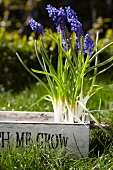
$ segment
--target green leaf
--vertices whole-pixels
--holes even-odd
[[[113,44],[113,42],[112,42],[108,44],[98,51],[93,55],[89,61],[90,64],[92,61],[97,55],[103,51],[108,47]]]
[[[95,66],[93,66],[87,69],[86,74],[92,70],[96,68],[100,67],[106,64],[107,64],[113,60],[113,56],[103,62],[98,64]]]
[[[37,101],[31,105],[28,109],[29,110],[35,105],[45,99],[48,95],[45,95],[43,96]]]
[[[62,90],[60,91],[65,92],[65,90],[62,82],[56,75],[46,72],[33,69],[32,70],[33,72],[46,75],[51,76],[53,79],[54,77],[54,79],[57,84],[59,88],[59,90]]]
[[[39,81],[48,92],[52,97],[52,93],[51,92],[45,83],[43,83],[43,81],[34,74],[24,63],[20,57],[18,53],[16,53],[17,56],[19,60],[26,70],[35,78]]]
[[[104,131],[106,131],[101,125],[98,121],[87,108],[79,101],[77,101],[86,112],[87,113],[88,113],[94,122],[97,123],[98,126]]]

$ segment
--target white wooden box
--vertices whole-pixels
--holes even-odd
[[[49,112],[30,112],[8,111],[4,112],[0,111],[0,148],[6,148],[8,142],[11,145],[15,144],[14,143],[18,144],[16,146],[30,145],[33,142],[31,141],[38,142],[42,145],[42,147],[47,143],[49,148],[56,149],[56,148],[61,149],[65,147],[65,150],[73,152],[74,151],[76,152],[77,156],[78,157],[87,156],[87,155],[89,151],[89,143],[90,127],[89,116],[85,114],[85,123],[75,123],[71,124],[67,123],[54,123],[53,117],[53,113]]]

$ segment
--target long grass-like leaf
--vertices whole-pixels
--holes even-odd
[[[77,101],[86,112],[87,113],[88,113],[94,122],[97,123],[97,124],[100,128],[101,129],[106,132],[106,131],[101,125],[98,121],[87,108],[79,101]]]
[[[88,66],[88,62],[90,57],[88,54],[85,62],[86,63],[84,63],[82,68],[81,69],[81,76],[80,74],[81,78],[83,77],[86,70]]]
[[[47,67],[48,65],[49,69],[52,73],[53,75],[53,73],[56,74],[55,69],[54,69],[52,64],[51,63],[47,53],[44,47],[43,41],[41,39],[40,42],[41,40],[41,45],[42,49],[40,49],[40,52],[42,57],[42,61],[40,62],[40,59],[38,55],[37,50],[36,51],[39,61],[40,64],[41,62],[42,68],[43,66],[43,71],[46,72],[47,72]],[[54,84],[48,75],[46,73],[46,77],[51,90],[52,96],[55,96],[56,90],[55,92]],[[37,45],[35,43],[35,49],[37,49]]]
[[[86,74],[91,71],[97,67],[98,68],[105,65],[106,64],[107,64],[113,60],[113,56],[103,62],[98,64],[95,66],[93,66],[89,68],[86,70]]]
[[[46,33],[46,35],[50,37],[51,39],[52,37],[52,40],[56,42],[58,45],[58,43],[57,39],[53,36],[53,34],[51,30],[49,30],[50,32],[50,34]]]
[[[58,77],[53,74],[46,72],[33,69],[32,70],[33,72],[46,75],[53,77],[59,88],[59,90],[62,90],[60,91],[65,92],[65,88],[63,87],[63,83],[62,82]]]
[[[93,55],[89,61],[90,64],[94,58],[103,51],[108,47],[113,44],[113,42],[112,42],[108,44],[104,47],[98,51]]]
[[[110,85],[106,85],[98,87],[93,91],[92,92],[90,96],[91,97],[95,94],[101,90],[102,90],[111,86],[113,86],[113,84],[108,84]]]
[[[95,67],[94,70],[94,74],[91,85],[89,90],[88,94],[89,96],[91,92],[92,92],[94,84],[95,84],[96,76],[98,67]],[[96,54],[97,52],[98,48],[97,44],[98,46],[99,33],[97,31],[96,42]],[[97,66],[98,62],[98,55],[96,55],[95,60],[95,66]]]
[[[46,77],[51,90],[51,92],[53,95],[54,97],[55,95],[54,84],[53,83],[49,76],[46,74]],[[48,57],[46,53],[45,55],[43,52],[42,57],[42,58],[44,69],[45,72],[49,72],[47,70],[46,62],[45,64],[45,58],[49,58]],[[44,56],[46,55],[46,57]]]
[[[24,63],[20,57],[18,53],[16,53],[17,56],[19,60],[26,70],[35,78],[39,81],[48,92],[51,96],[52,95],[51,92],[45,83],[43,83],[43,81],[34,74]]]
[[[59,79],[62,79],[62,70],[63,72],[62,68],[63,66],[62,61],[63,63],[62,58],[62,50],[60,48],[62,42],[62,38],[60,36],[60,39],[58,41],[58,59],[57,72]]]
[[[35,49],[37,60],[38,58],[39,63],[43,70],[44,70],[44,67],[39,55],[38,52],[36,41],[35,39],[34,47],[35,45]]]
[[[29,110],[35,105],[38,103],[39,103],[47,97],[49,95],[45,95],[43,96],[38,100],[30,106],[27,110]]]
[[[100,74],[101,74],[106,71],[113,66],[113,62],[111,65],[100,71],[96,74],[96,76]]]

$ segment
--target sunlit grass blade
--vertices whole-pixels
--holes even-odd
[[[93,55],[89,61],[90,64],[94,58],[103,51],[111,45],[113,44],[113,42],[112,42],[108,44],[98,51]]]
[[[90,95],[93,89],[94,83],[95,85],[96,76],[98,68],[99,67],[95,67],[94,70],[94,74],[90,88],[88,92],[88,95]],[[96,45],[95,43],[96,49],[96,54],[98,50],[98,45],[99,33],[97,31],[96,40]],[[95,66],[99,65],[98,64],[98,55],[96,55],[95,60]]]
[[[98,68],[107,64],[112,61],[113,61],[113,56],[104,61],[100,63],[95,66],[95,65],[90,67],[90,68],[87,69],[85,74],[86,74],[96,68]]]
[[[87,113],[89,114],[92,120],[96,123],[97,123],[97,124],[100,128],[101,129],[105,132],[106,131],[101,125],[98,121],[87,108],[78,100],[79,101],[77,101],[86,112]]]
[[[90,96],[90,97],[93,96],[93,95],[101,90],[103,90],[107,89],[112,86],[113,86],[113,84],[108,84],[110,85],[105,85],[97,87],[94,91],[93,90]]]
[[[57,68],[57,72],[59,79],[62,79],[63,72],[62,68],[63,70],[63,65],[62,61],[63,63],[62,58],[62,51],[60,47],[62,43],[62,38],[61,35],[59,40],[58,38],[58,61]]]
[[[50,76],[53,78],[54,78],[54,79],[56,82],[59,88],[59,90],[61,90],[63,92],[66,90],[64,89],[62,81],[55,75],[47,72],[37,70],[33,69],[32,70],[33,72],[42,74]]]
[[[42,62],[38,53],[37,44],[37,42],[36,39],[34,43],[36,55],[40,65],[43,70],[44,70],[44,67]]]
[[[109,69],[113,66],[113,62],[111,65],[100,71],[96,74],[96,76],[103,73]]]
[[[38,100],[29,107],[28,108],[27,110],[29,110],[34,106],[39,103],[43,100],[47,98],[46,97],[49,95],[45,95],[43,96]]]
[[[20,57],[18,53],[16,53],[17,56],[19,60],[26,70],[36,79],[40,82],[50,95],[51,95],[51,92],[45,83],[32,72],[24,63]]]

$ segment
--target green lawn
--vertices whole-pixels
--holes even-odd
[[[91,155],[88,157],[77,160],[74,156],[71,158],[67,155],[62,154],[60,151],[56,150],[55,150],[52,152],[48,151],[44,152],[43,151],[40,147],[41,146],[37,147],[35,145],[28,147],[28,150],[24,149],[26,148],[15,149],[15,147],[12,151],[8,150],[7,153],[8,154],[1,152],[1,160],[0,165],[1,170],[15,170],[13,169],[22,170],[66,170],[94,170],[101,170],[99,169],[105,170],[109,169],[112,170],[113,168],[113,147],[111,146],[107,151],[100,155],[98,154],[97,156]]]
[[[9,149],[5,152],[1,150],[0,161],[0,170],[12,170],[16,169],[21,170],[36,170],[34,169],[41,170],[45,169],[54,170],[91,170],[96,170],[100,169],[102,170],[106,169],[113,170],[113,148],[112,144],[113,138],[113,131],[102,132],[102,130],[92,129],[90,136],[90,152],[88,156],[84,158],[77,160],[74,155],[71,159],[68,155],[61,154],[63,153],[55,149],[53,152],[49,151],[44,152],[39,145],[37,148],[35,144],[31,146],[26,150],[26,148],[21,148],[19,149],[15,148],[12,150]],[[18,93],[6,92],[1,88],[0,97],[0,111],[10,110],[14,110],[25,111],[25,110],[32,111],[52,111],[52,107],[50,102],[44,101],[39,104],[34,105],[30,110],[29,107],[35,103],[41,96],[45,94],[45,91],[41,85],[37,84],[36,86],[31,86],[28,90],[28,88]],[[97,119],[101,122],[103,121],[113,125],[113,90],[113,86],[100,91],[91,98],[87,106]]]

